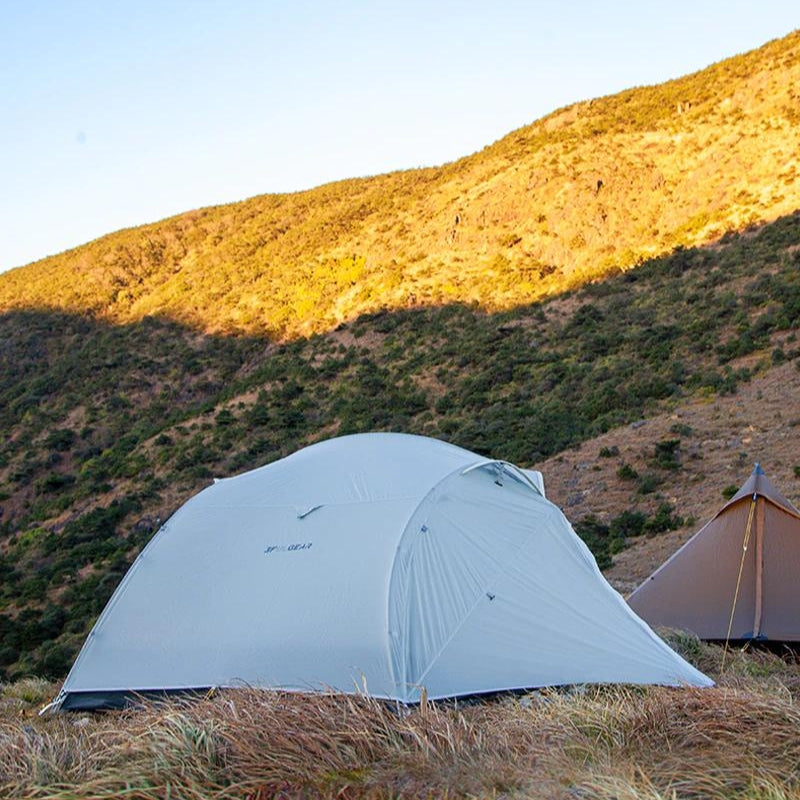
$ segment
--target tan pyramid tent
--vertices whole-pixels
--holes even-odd
[[[757,464],[752,474],[736,494],[702,529],[634,591],[627,600],[633,610],[650,624],[692,631],[702,639],[721,640],[765,639],[781,642],[800,641],[800,511],[781,495]]]

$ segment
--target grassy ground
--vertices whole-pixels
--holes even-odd
[[[8,798],[214,798],[259,800],[275,797],[413,798],[450,797],[669,799],[673,798],[800,799],[800,664],[769,653],[732,651],[724,659],[722,648],[675,636],[671,643],[719,682],[712,690],[594,686],[542,691],[472,703],[425,704],[411,709],[398,709],[367,698],[330,695],[293,695],[255,690],[226,691],[207,698],[95,715],[67,714],[40,719],[35,712],[59,687],[31,679],[4,686],[0,698],[0,796]]]

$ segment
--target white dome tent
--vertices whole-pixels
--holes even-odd
[[[95,625],[66,680],[55,706],[64,709],[120,705],[135,694],[249,685],[299,691],[327,689],[410,702],[418,700],[423,687],[431,699],[530,687],[590,682],[708,685],[712,682],[667,647],[604,580],[591,555],[557,507],[546,499],[536,475],[431,438],[374,432],[319,442],[279,461],[208,487],[185,503],[150,542],[128,572]]]

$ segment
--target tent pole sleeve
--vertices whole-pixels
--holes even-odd
[[[757,502],[756,519],[755,586],[755,608],[753,630],[753,637],[757,638],[760,634],[762,618],[763,576],[763,538],[764,532],[765,502],[763,497],[759,497]]]

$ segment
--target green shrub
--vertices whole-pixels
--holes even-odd
[[[653,473],[645,473],[639,477],[638,481],[637,490],[638,494],[649,494],[655,492],[662,483],[662,479]]]
[[[632,511],[627,509],[612,519],[609,526],[611,535],[623,538],[639,536],[645,532],[647,521],[647,515],[640,511]]]
[[[226,427],[232,425],[236,421],[235,417],[229,409],[224,408],[218,412],[215,418],[217,426]]]
[[[57,429],[50,432],[46,438],[44,444],[49,449],[61,452],[68,451],[72,446],[76,438],[75,432],[70,429]]]
[[[639,475],[637,471],[627,463],[623,463],[619,468],[616,473],[619,478],[623,480],[635,480],[639,478]]]
[[[652,465],[661,469],[672,470],[678,470],[681,466],[678,454],[680,446],[680,439],[661,440],[655,444],[654,453],[654,457],[651,461]]]
[[[65,488],[74,484],[76,480],[75,475],[54,472],[47,475],[42,479],[36,483],[36,488],[39,493],[51,493],[58,492]]]
[[[654,517],[646,522],[645,526],[645,530],[650,533],[658,533],[676,529],[682,527],[684,523],[683,517],[674,514],[674,508],[668,503],[661,503],[658,508]]]
[[[612,538],[609,526],[601,522],[594,515],[589,515],[574,524],[574,530],[584,542],[593,554],[600,569],[605,569],[611,566],[613,562],[612,557]]]

